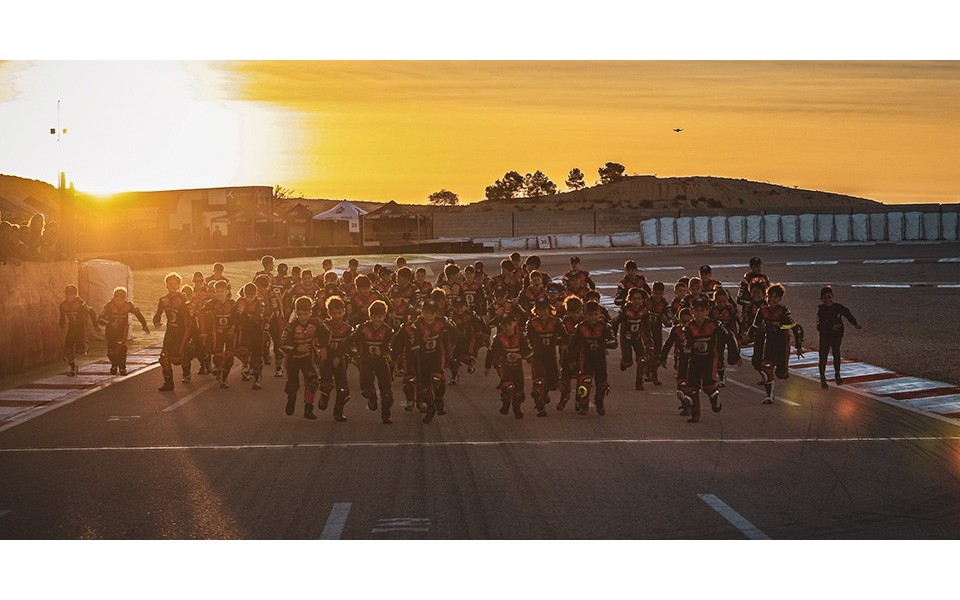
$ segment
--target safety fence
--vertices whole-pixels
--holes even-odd
[[[639,231],[604,234],[561,233],[546,235],[500,238],[473,238],[473,242],[498,250],[629,247],[644,246],[686,246],[702,244],[770,244],[896,242],[915,241],[957,241],[960,237],[958,226],[958,212],[894,212],[856,214],[824,214],[668,217],[651,218],[640,222]]]

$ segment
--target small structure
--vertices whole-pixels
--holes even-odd
[[[262,247],[278,245],[282,219],[274,213],[259,209],[247,209],[210,219],[211,227],[218,229],[220,225],[224,225],[226,230],[225,234],[228,247]]]
[[[312,216],[313,228],[310,244],[316,246],[327,245],[336,246],[359,245],[361,227],[360,223],[363,216],[367,214],[367,211],[351,202],[344,200],[328,210]]]
[[[291,246],[305,246],[312,241],[312,212],[305,206],[301,203],[297,203],[283,213],[286,226],[285,241],[286,245]]]
[[[394,201],[390,201],[378,209],[363,216],[361,225],[363,245],[400,245],[432,238],[430,218],[406,207],[402,206]]]

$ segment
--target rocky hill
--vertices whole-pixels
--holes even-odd
[[[878,207],[882,204],[873,200],[828,192],[808,190],[746,180],[704,176],[661,178],[643,175],[626,177],[623,181],[550,196],[502,201],[482,201],[470,205],[465,209],[480,211],[530,209],[534,207],[551,210],[572,210],[598,208],[678,209],[737,209],[750,211],[787,209],[844,209]]]

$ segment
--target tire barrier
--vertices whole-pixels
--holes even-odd
[[[816,214],[801,214],[798,219],[799,223],[799,241],[803,243],[811,243],[816,241]]]
[[[763,239],[764,243],[781,243],[781,238],[780,229],[781,219],[781,215],[763,215]]]
[[[745,240],[744,232],[745,226],[745,217],[741,216],[732,216],[727,218],[727,235],[728,243],[735,244],[743,244]]]
[[[693,245],[693,220],[689,217],[681,217],[676,220],[676,239],[677,245],[686,246]]]
[[[763,217],[759,215],[751,215],[746,217],[745,226],[745,243],[756,244],[762,242],[762,237]]]
[[[710,217],[702,216],[693,218],[694,242],[696,244],[710,244]]]
[[[670,217],[661,217],[659,220],[659,241],[660,245],[668,246],[669,245],[676,245],[676,237],[675,232],[676,218]]]

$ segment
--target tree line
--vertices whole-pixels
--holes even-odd
[[[485,188],[485,199],[490,200],[505,200],[521,198],[535,198],[557,194],[557,186],[541,170],[535,172],[522,175],[517,171],[508,171],[504,176]],[[609,162],[597,169],[599,177],[597,184],[601,185],[618,182],[624,179],[625,166],[619,163]],[[460,202],[457,194],[446,189],[442,189],[429,195],[427,200],[432,204],[438,206],[454,206]],[[575,191],[586,187],[584,173],[575,166],[569,173],[565,183],[568,190]]]

